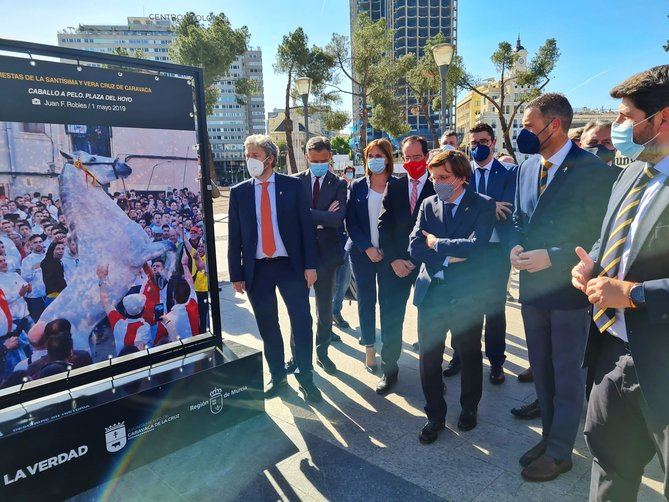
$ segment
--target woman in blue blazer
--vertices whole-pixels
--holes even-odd
[[[382,201],[387,183],[397,179],[392,176],[393,168],[392,145],[386,138],[370,141],[363,154],[366,176],[353,182],[347,207],[346,223],[349,236],[350,256],[353,273],[356,279],[358,298],[358,310],[360,325],[360,344],[366,347],[365,365],[368,371],[375,373],[377,369],[375,344],[376,336],[376,328],[375,324],[377,296],[377,284],[381,277],[381,268],[386,265],[383,253],[379,246],[378,220],[382,209]]]

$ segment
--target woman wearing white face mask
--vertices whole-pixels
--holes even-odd
[[[380,276],[381,267],[385,266],[383,251],[379,247],[378,219],[382,208],[382,199],[387,183],[397,179],[392,176],[393,168],[392,145],[386,138],[370,141],[364,152],[366,176],[353,182],[347,207],[346,226],[352,245],[350,251],[351,263],[358,290],[358,309],[360,325],[360,344],[366,347],[365,367],[374,374],[377,370],[375,345],[376,337],[375,315],[377,299],[377,287]]]

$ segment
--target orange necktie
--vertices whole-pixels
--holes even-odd
[[[261,219],[262,245],[263,253],[268,257],[272,257],[276,251],[276,247],[271,214],[271,206],[269,192],[268,190],[269,182],[262,182],[261,209]]]

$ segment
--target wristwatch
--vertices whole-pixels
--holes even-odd
[[[637,308],[645,303],[645,294],[643,284],[637,282],[630,290],[628,297],[630,301],[632,308]]]

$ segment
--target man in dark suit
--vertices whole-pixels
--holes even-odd
[[[295,347],[294,351],[299,385],[307,400],[318,403],[322,397],[312,378],[312,321],[308,296],[310,287],[317,281],[317,247],[313,223],[305,193],[300,180],[272,171],[278,155],[277,147],[268,136],[252,135],[245,140],[245,153],[248,171],[252,178],[233,187],[230,192],[229,211],[228,259],[230,279],[236,292],[241,293],[247,292],[264,345],[264,352],[272,378],[265,390],[266,397],[274,397],[287,385],[283,342],[279,324],[276,291],[277,287],[288,309]]]
[[[669,457],[669,223],[669,65],[662,65],[637,74],[612,89],[611,96],[622,100],[612,131],[613,144],[622,154],[636,161],[623,170],[613,188],[599,238],[589,255],[581,247],[576,250],[581,260],[572,271],[572,284],[586,294],[594,309],[585,361],[588,371],[588,385],[591,389],[584,432],[593,457],[590,500],[635,500],[645,467],[657,453],[664,470],[664,496],[669,499],[667,468]]]
[[[466,157],[459,151],[441,151],[430,160],[429,169],[437,195],[429,197],[422,204],[414,230],[410,238],[410,256],[421,264],[415,287],[414,303],[418,308],[418,332],[421,382],[426,401],[425,409],[428,419],[419,436],[421,443],[430,443],[437,439],[439,431],[445,427],[446,406],[441,368],[447,331],[451,332],[453,346],[462,359],[461,392],[460,401],[462,408],[458,423],[460,429],[466,431],[477,426],[477,409],[482,393],[482,357],[481,353],[482,307],[476,300],[477,285],[481,277],[480,268],[483,257],[480,252],[489,241],[495,224],[495,201],[468,189],[467,184],[471,174],[471,168]]]
[[[424,138],[417,136],[409,136],[402,141],[402,148],[407,176],[400,178],[397,182],[388,184],[383,200],[383,207],[379,220],[379,242],[389,265],[382,271],[383,279],[383,288],[380,293],[380,306],[382,341],[381,360],[383,374],[376,388],[377,393],[385,395],[393,388],[397,380],[398,370],[398,361],[401,354],[403,325],[409,296],[418,272],[417,264],[411,260],[408,251],[409,237],[414,227],[421,203],[427,197],[434,195],[433,183],[428,179],[427,166],[428,145]]]
[[[494,157],[496,140],[493,128],[485,123],[477,123],[469,132],[469,144],[472,157],[472,176],[470,186],[479,194],[486,195],[496,202],[496,224],[489,242],[485,247],[485,259],[482,264],[484,268],[483,280],[476,295],[484,305],[485,321],[485,352],[491,366],[489,380],[496,385],[504,382],[503,364],[505,360],[505,343],[506,321],[505,313],[507,285],[510,269],[508,254],[508,241],[512,226],[511,216],[515,194],[515,170],[509,170]],[[444,374],[451,377],[460,370],[460,361],[456,351]]]
[[[543,432],[541,441],[520,458],[523,478],[533,481],[549,481],[572,468],[571,455],[582,411],[585,388],[584,373],[581,368],[589,319],[587,297],[570,285],[570,271],[576,262],[573,251],[576,246],[591,246],[596,240],[615,172],[597,157],[581,149],[568,138],[567,133],[573,117],[573,111],[567,99],[560,94],[545,94],[528,103],[523,116],[523,128],[517,138],[518,149],[523,153],[534,154],[519,167],[515,202],[513,246],[510,254],[511,264],[520,270],[520,300],[529,358],[541,411]]]
[[[338,370],[328,355],[328,348],[331,342],[333,315],[333,296],[335,272],[343,262],[344,251],[339,231],[345,215],[347,192],[346,182],[332,173],[329,169],[332,158],[330,142],[326,137],[317,136],[309,139],[306,145],[306,155],[310,168],[296,175],[302,183],[307,200],[311,201],[311,214],[317,239],[319,262],[317,273],[318,278],[314,286],[317,315],[316,350],[316,363],[329,374],[334,374]],[[288,364],[287,371],[294,371],[296,367],[293,359]]]

